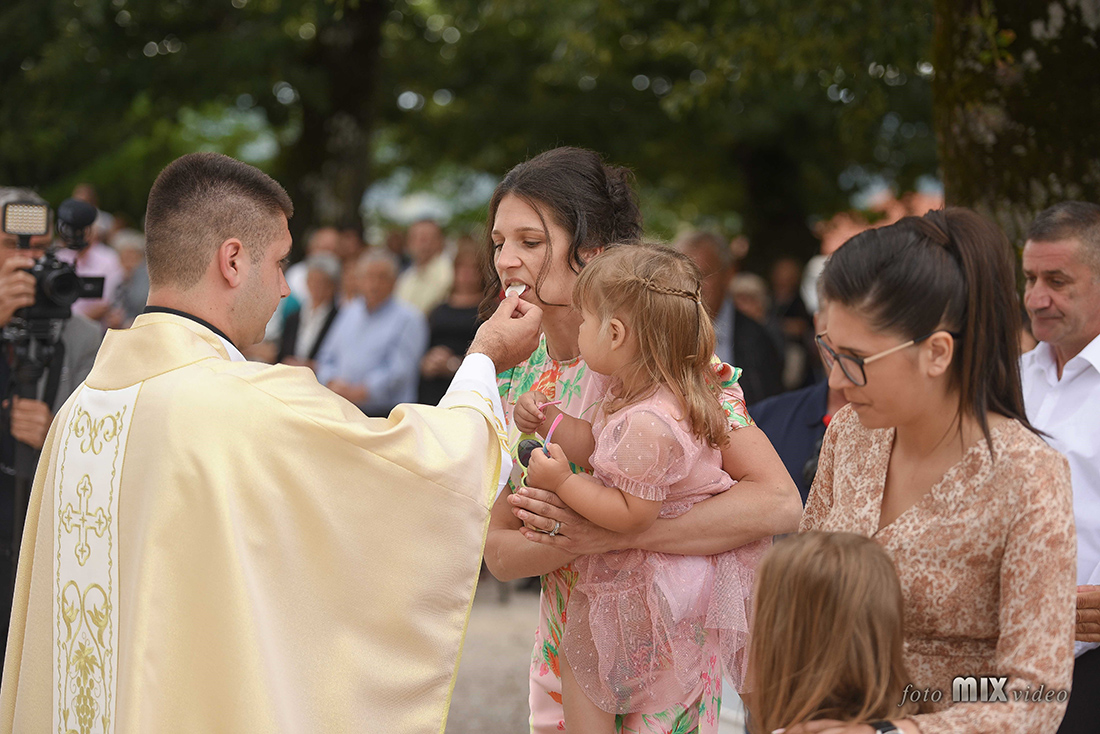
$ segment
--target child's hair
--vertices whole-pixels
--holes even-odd
[[[903,605],[900,584],[891,560],[873,540],[850,532],[827,533],[814,531],[786,538],[773,545],[757,568],[749,669],[751,693],[748,699],[753,734],[761,734],[814,719],[827,718],[855,722],[906,716],[918,710],[910,701],[901,706],[909,679],[903,660]]]
[[[637,373],[627,382],[632,388],[610,400],[606,407],[609,413],[648,397],[663,383],[680,398],[695,436],[713,446],[720,447],[727,441],[728,423],[719,399],[720,390],[715,373],[710,364],[715,345],[714,327],[701,301],[699,270],[689,258],[664,246],[645,244],[614,247],[593,258],[580,274],[573,291],[574,306],[596,315],[606,327],[612,318],[618,318],[631,327],[636,335],[639,353],[633,368]]]

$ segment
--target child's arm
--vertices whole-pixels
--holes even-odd
[[[533,486],[554,492],[573,510],[597,525],[616,532],[640,532],[650,527],[656,520],[662,505],[661,501],[645,500],[613,487],[608,487],[589,476],[572,472],[565,453],[556,441],[561,424],[554,434],[555,442],[549,445],[550,456],[539,450],[533,451],[528,470],[528,482]]]
[[[529,391],[518,398],[513,414],[516,425],[523,433],[536,433],[545,439],[548,430],[557,416],[561,415],[562,419],[554,431],[553,437],[554,443],[561,445],[570,461],[586,470],[591,471],[590,458],[595,446],[591,423],[565,414],[555,406],[538,407],[549,400],[545,395],[536,391]]]

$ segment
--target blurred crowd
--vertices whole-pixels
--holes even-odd
[[[422,219],[405,228],[391,228],[378,243],[367,245],[360,226],[316,226],[307,232],[301,259],[287,267],[286,278],[290,290],[268,325],[264,342],[245,351],[251,360],[310,367],[322,382],[370,415],[385,416],[394,405],[404,402],[436,403],[442,396],[476,330],[485,284],[481,243],[467,232],[450,237],[438,221]],[[739,236],[729,238],[715,231],[691,230],[676,237],[674,247],[692,258],[702,271],[704,303],[715,321],[718,357],[744,370],[741,381],[748,405],[755,406],[774,396],[823,386],[824,374],[814,339],[814,317],[818,304],[816,281],[828,256],[853,235],[943,206],[942,196],[915,193],[897,197],[885,190],[863,210],[842,212],[816,225],[821,251],[806,262],[792,256],[777,257],[763,273],[742,267],[751,247],[766,247]],[[145,306],[149,285],[144,263],[144,235],[123,217],[100,212],[85,251],[62,251],[80,275],[105,277],[103,299],[79,300],[74,310],[106,328],[127,328]],[[81,183],[72,196],[98,206],[95,187]]]

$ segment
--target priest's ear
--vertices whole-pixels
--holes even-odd
[[[247,266],[246,262],[248,255],[241,241],[235,238],[229,238],[220,244],[215,255],[215,263],[221,276],[231,288],[236,288],[242,284]]]

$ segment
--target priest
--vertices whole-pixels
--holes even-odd
[[[151,188],[146,217],[150,304],[129,330],[108,332],[91,373],[56,416],[42,452],[24,534],[0,699],[0,732],[443,732],[490,512],[500,486],[502,415],[493,375],[526,358],[536,345],[541,313],[513,296],[482,326],[449,391],[438,407],[400,405],[386,418],[365,418],[356,407],[320,386],[309,369],[245,362],[238,348],[258,342],[279,300],[290,293],[281,268],[290,252],[292,204],[281,186],[257,169],[216,153],[187,154],[165,168]]]

